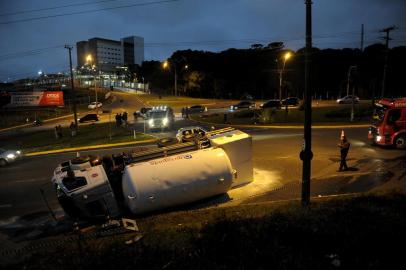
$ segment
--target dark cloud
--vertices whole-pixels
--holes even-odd
[[[249,46],[251,40],[265,43],[273,41],[283,41],[294,50],[304,45],[305,4],[303,0],[182,0],[177,2],[148,6],[119,9],[79,15],[60,17],[14,24],[0,25],[0,56],[11,53],[66,44],[70,44],[93,37],[101,37],[115,39],[130,35],[139,35],[145,38],[146,45],[145,54],[147,59],[164,59],[170,56],[175,50],[187,48],[218,51],[231,47],[243,48]],[[406,2],[402,0],[314,0],[313,10],[314,16],[314,45],[321,47],[358,47],[361,23],[365,24],[367,44],[378,42],[381,35],[377,30],[390,25],[395,24],[403,28],[393,33],[395,40],[391,43],[395,46],[406,43]],[[0,79],[36,71],[40,69],[51,72],[67,68],[67,51],[61,48],[36,55],[0,61]],[[101,3],[96,5],[75,7],[5,17],[0,15],[0,22],[15,19],[107,7],[154,0],[119,0],[111,2]],[[12,1],[0,1],[1,13],[68,4],[64,0],[16,0]],[[180,46],[179,41],[192,41],[197,42],[189,46]],[[229,42],[199,43],[199,41],[225,41]],[[167,43],[159,45],[151,45],[151,43]]]

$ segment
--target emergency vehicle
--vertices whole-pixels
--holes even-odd
[[[154,129],[169,129],[171,128],[174,121],[174,113],[172,108],[165,106],[157,106],[148,111],[146,115],[147,127],[149,130]]]
[[[372,142],[374,144],[384,146],[393,146],[399,149],[406,149],[406,98],[400,98],[396,99],[381,99],[375,104],[376,108],[376,112],[374,116],[374,124],[370,127],[368,137]]]

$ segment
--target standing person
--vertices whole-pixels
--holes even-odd
[[[135,112],[133,113],[134,119],[135,124],[138,120],[138,116],[137,112]]]
[[[340,142],[338,145],[338,146],[340,149],[341,160],[340,165],[338,171],[347,171],[348,169],[348,167],[346,161],[347,156],[349,151],[350,145],[344,133],[344,130],[342,130],[340,138]]]
[[[75,122],[71,122],[70,126],[71,136],[72,137],[76,136],[76,127],[74,123]]]
[[[62,129],[61,125],[58,125],[58,134],[59,138],[62,138],[63,136]]]
[[[119,127],[119,115],[117,112],[115,118],[116,123],[116,127]]]
[[[189,109],[186,107],[185,109],[186,119],[189,119]]]
[[[60,139],[59,138],[58,126],[57,125],[54,127],[54,131],[55,137],[56,139]]]
[[[117,126],[120,127],[122,124],[122,117],[121,113],[119,114],[118,115],[118,122]]]
[[[127,126],[127,122],[128,116],[127,112],[125,111],[122,116],[124,126],[126,127]]]
[[[184,120],[185,116],[185,107],[182,107],[181,114],[182,112],[182,117]]]

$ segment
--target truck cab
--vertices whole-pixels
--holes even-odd
[[[368,137],[372,142],[374,144],[384,146],[393,146],[399,149],[406,149],[406,98],[401,98],[397,99],[380,99],[376,105],[376,112],[374,116],[374,122],[369,131]]]
[[[165,106],[160,106],[156,107],[153,107],[152,110],[148,111],[146,119],[147,127],[147,129],[151,130],[154,129],[169,129],[172,127],[174,120],[174,116],[173,109],[169,107]]]

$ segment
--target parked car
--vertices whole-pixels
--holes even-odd
[[[262,109],[269,108],[273,108],[280,109],[281,107],[281,102],[279,100],[275,99],[273,100],[269,100],[260,105],[261,110]]]
[[[347,95],[349,96],[346,96],[342,98],[337,99],[337,103],[340,104],[351,104],[353,101],[354,99],[354,103],[359,103],[359,98],[356,96],[353,97],[352,95]]]
[[[93,102],[89,104],[88,107],[90,109],[94,109],[102,107],[102,103],[100,102]]]
[[[99,121],[99,118],[97,114],[88,114],[80,118],[79,119],[78,121],[81,123],[93,121]]]
[[[192,105],[194,106],[187,107],[187,112],[190,114],[198,113],[202,113],[206,111],[207,111],[207,107],[205,107],[201,105]]]
[[[0,149],[0,167],[6,166],[6,165],[15,161],[22,157],[22,151],[18,150],[10,150]]]
[[[300,102],[300,99],[297,97],[289,97],[283,100],[282,101],[282,105],[284,106],[288,105],[289,107],[289,105],[294,106],[298,106]]]
[[[204,137],[207,132],[207,130],[201,127],[197,126],[191,126],[189,127],[180,128],[176,135],[177,140],[180,142],[184,142],[193,141],[196,136],[203,137]]]
[[[245,100],[231,106],[230,109],[232,110],[245,109],[254,108],[255,106],[255,102],[249,100]]]

